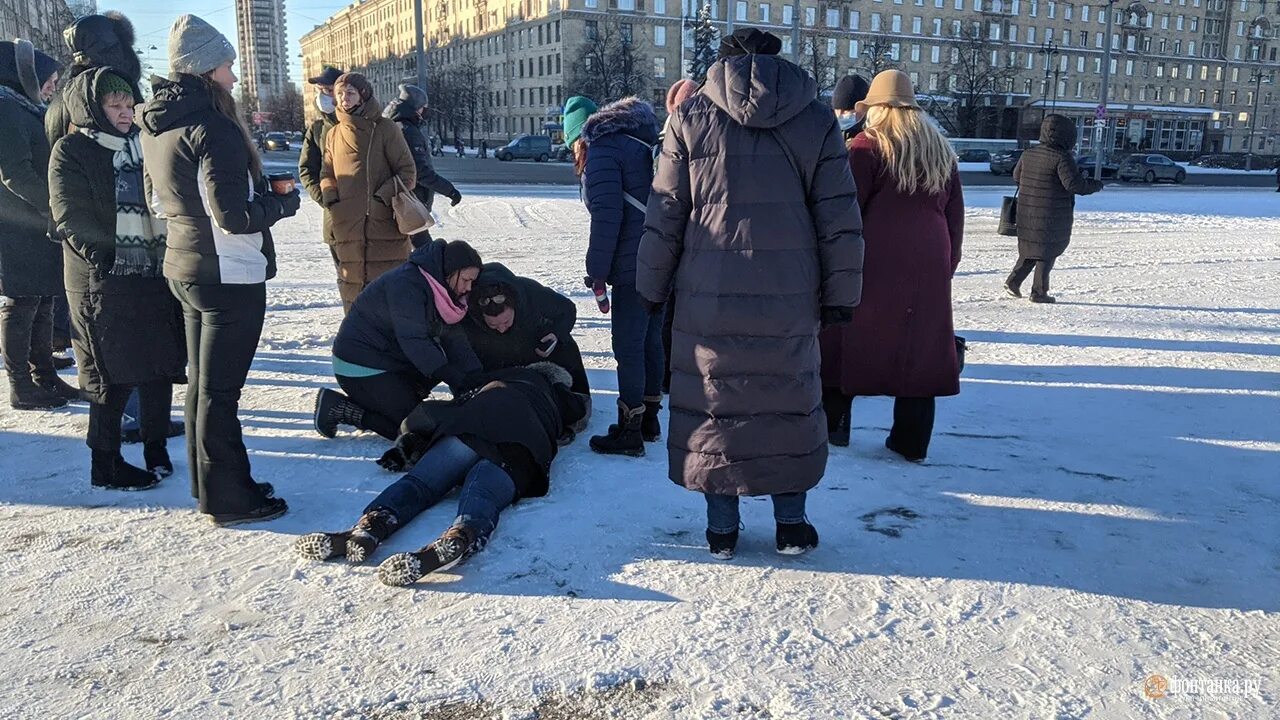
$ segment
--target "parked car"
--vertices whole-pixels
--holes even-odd
[[[289,133],[289,140],[293,143],[301,144],[304,139],[304,133],[295,131],[296,132]]]
[[[290,150],[290,141],[288,135],[282,132],[271,132],[266,135],[262,142],[263,148],[268,151],[286,151]]]
[[[1122,181],[1142,180],[1147,183],[1152,183],[1162,180],[1166,180],[1180,184],[1186,179],[1186,170],[1166,156],[1157,154],[1133,154],[1125,158],[1118,170],[1117,177]]]
[[[1024,151],[1020,149],[996,153],[991,156],[989,163],[990,170],[993,175],[1012,175],[1014,168],[1021,157]]]
[[[546,162],[551,158],[552,148],[550,136],[526,135],[515,139],[505,146],[496,150],[495,157],[501,161],[508,161],[520,159],[531,160],[538,162]]]
[[[1077,155],[1076,159],[1077,165],[1081,172],[1090,177],[1094,177],[1097,158],[1093,153]],[[1102,164],[1102,178],[1112,178],[1116,177],[1119,165],[1108,157],[1104,157]]]
[[[977,163],[990,161],[992,157],[991,151],[984,149],[966,149],[958,152],[958,158],[959,162],[972,162]]]

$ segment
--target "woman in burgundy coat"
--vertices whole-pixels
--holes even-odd
[[[917,105],[909,78],[898,70],[879,73],[857,112],[866,113],[866,130],[851,144],[850,159],[863,218],[865,247],[862,300],[852,324],[829,329],[821,335],[824,402],[832,445],[848,445],[850,412],[853,396],[894,396],[894,424],[885,446],[907,459],[919,462],[925,458],[933,428],[935,398],[959,394],[959,372],[952,317],[951,279],[960,260],[964,210],[956,157],[947,141]]]

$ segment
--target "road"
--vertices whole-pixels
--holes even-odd
[[[538,163],[526,161],[503,162],[493,159],[461,158],[446,156],[433,159],[436,171],[456,184],[483,185],[539,184],[576,185],[578,181],[573,172],[571,164],[558,162]],[[1276,187],[1274,174],[1197,174],[1188,175],[1185,186],[1237,187]],[[966,186],[1014,186],[1010,176],[994,176],[987,172],[961,172],[962,183]],[[264,153],[264,165],[268,172],[296,169],[298,151]]]

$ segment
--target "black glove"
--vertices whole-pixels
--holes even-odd
[[[378,465],[388,472],[404,472],[408,467],[408,463],[401,448],[397,445],[385,452],[377,462]]]
[[[835,326],[847,324],[851,323],[853,319],[853,308],[846,307],[826,306],[822,306],[820,312],[821,327],[824,329]]]
[[[451,202],[451,206],[457,206],[462,200],[462,195],[456,188],[452,196],[450,196]]]
[[[299,190],[295,188],[295,190],[289,194],[285,195],[274,195],[280,204],[281,212],[281,218],[293,217],[299,211],[301,202]]]
[[[638,298],[640,305],[647,315],[652,316],[658,314],[663,309],[663,303],[656,303],[649,300],[640,294]]]

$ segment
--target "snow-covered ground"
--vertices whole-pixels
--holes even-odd
[[[664,451],[637,460],[593,457],[582,438],[557,460],[551,495],[509,509],[489,548],[454,572],[403,590],[382,587],[370,567],[298,562],[290,548],[299,533],[345,527],[391,477],[373,464],[386,443],[368,435],[325,441],[311,430],[312,390],[331,383],[328,348],[341,315],[314,205],[278,230],[281,276],[271,284],[267,324],[241,412],[257,479],[273,482],[292,512],[270,524],[218,531],[194,512],[183,468],[155,491],[122,495],[89,488],[85,407],[50,413],[0,412],[0,716],[7,718],[671,718],[1265,718],[1280,715],[1280,231],[1274,193],[1248,190],[1110,188],[1080,201],[1074,243],[1053,274],[1056,307],[1008,299],[999,286],[1015,255],[1014,241],[994,234],[1001,189],[971,190],[964,258],[954,288],[957,330],[971,343],[961,396],[940,401],[935,441],[923,467],[898,462],[882,446],[892,407],[884,398],[857,401],[853,447],[833,451],[828,474],[809,502],[823,545],[798,560],[775,555],[768,500],[747,501],[738,559],[715,563],[704,549],[702,499],[666,481]],[[586,217],[571,188],[467,188],[463,205],[446,211],[439,237],[468,239],[484,254],[573,296],[580,306],[579,336],[598,391],[592,430],[600,433],[613,411],[607,325],[580,284]],[[447,501],[408,526],[376,557],[421,545],[449,524],[455,511]],[[1143,683],[1153,674],[1171,682],[1167,697],[1148,698]],[[1241,685],[1188,687],[1179,683],[1217,680]]]

